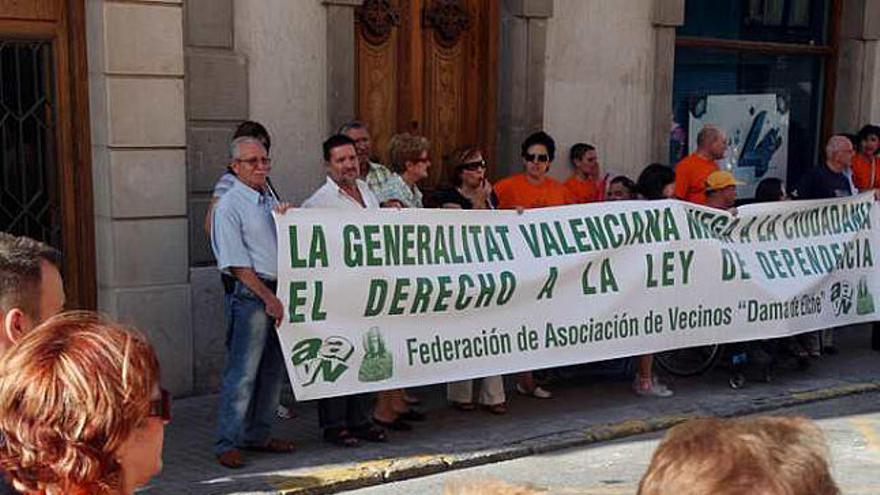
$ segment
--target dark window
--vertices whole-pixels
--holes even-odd
[[[686,3],[685,24],[676,31],[679,36],[703,37],[755,41],[791,43],[814,45],[826,44],[827,40],[826,18],[829,7],[829,0],[688,0]]]
[[[778,99],[776,118],[787,122],[787,133],[783,136],[785,148],[780,147],[771,171],[775,170],[790,184],[797,181],[805,170],[819,161],[825,67],[833,53],[828,38],[831,5],[829,0],[687,0],[684,23],[677,31],[673,93],[673,120],[670,144],[670,162],[675,163],[690,152],[689,144],[696,129],[689,129],[690,115],[699,114],[709,98],[725,95],[759,95],[763,98]],[[735,132],[728,132],[729,150],[724,162],[741,179],[751,184],[739,190],[741,198],[748,198],[767,167],[754,167],[754,154],[747,158],[745,150],[755,143],[746,124],[738,124]],[[772,128],[765,126],[760,136],[766,136]],[[743,115],[744,110],[737,107],[738,111],[729,115]],[[752,128],[761,129],[753,123]]]
[[[775,94],[782,98],[789,111],[788,130],[788,179],[798,176],[817,161],[821,88],[822,61],[820,57],[762,54],[705,49],[679,48],[676,53],[676,64],[673,97],[674,118],[677,128],[688,129],[689,111],[702,99],[709,95],[720,94]],[[687,140],[675,139],[671,150],[673,163],[684,157],[687,152]]]
[[[61,239],[59,208],[59,186],[55,161],[54,118],[55,107],[52,95],[52,58],[50,42],[43,41],[0,40],[0,154],[0,230],[20,235],[26,235],[60,247]]]

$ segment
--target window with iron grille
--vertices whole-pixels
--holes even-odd
[[[54,102],[52,48],[50,42],[46,41],[0,39],[0,230],[30,237],[61,247],[61,229],[59,205],[59,186],[54,124],[56,107]]]

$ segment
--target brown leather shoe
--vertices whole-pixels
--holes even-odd
[[[246,464],[242,455],[238,449],[231,449],[217,456],[218,462],[223,466],[232,469],[238,469],[244,467]]]

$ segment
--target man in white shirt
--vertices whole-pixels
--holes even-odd
[[[346,136],[337,134],[329,138],[324,144],[324,156],[327,175],[327,182],[302,204],[302,208],[379,208],[379,204],[377,199],[365,182],[360,179],[358,159],[354,146],[354,141]]]
[[[378,201],[365,182],[360,179],[359,163],[354,140],[344,135],[333,135],[322,144],[327,175],[326,183],[302,204],[302,208],[343,208],[356,209],[367,208],[372,209],[379,208]],[[385,431],[372,423],[370,410],[371,402],[369,394],[361,394],[319,400],[319,423],[326,441],[344,447],[357,447],[361,440],[383,442],[387,440]]]

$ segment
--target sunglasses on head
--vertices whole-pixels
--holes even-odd
[[[148,417],[154,417],[159,418],[166,422],[170,422],[172,418],[171,407],[171,395],[166,389],[160,389],[160,398],[151,401]]]
[[[483,169],[487,168],[487,163],[483,158],[478,161],[473,161],[464,163],[459,166],[463,170],[474,171],[483,168]]]
[[[550,161],[549,154],[539,154],[525,153],[523,156],[527,161],[532,162],[541,163],[545,163]]]

